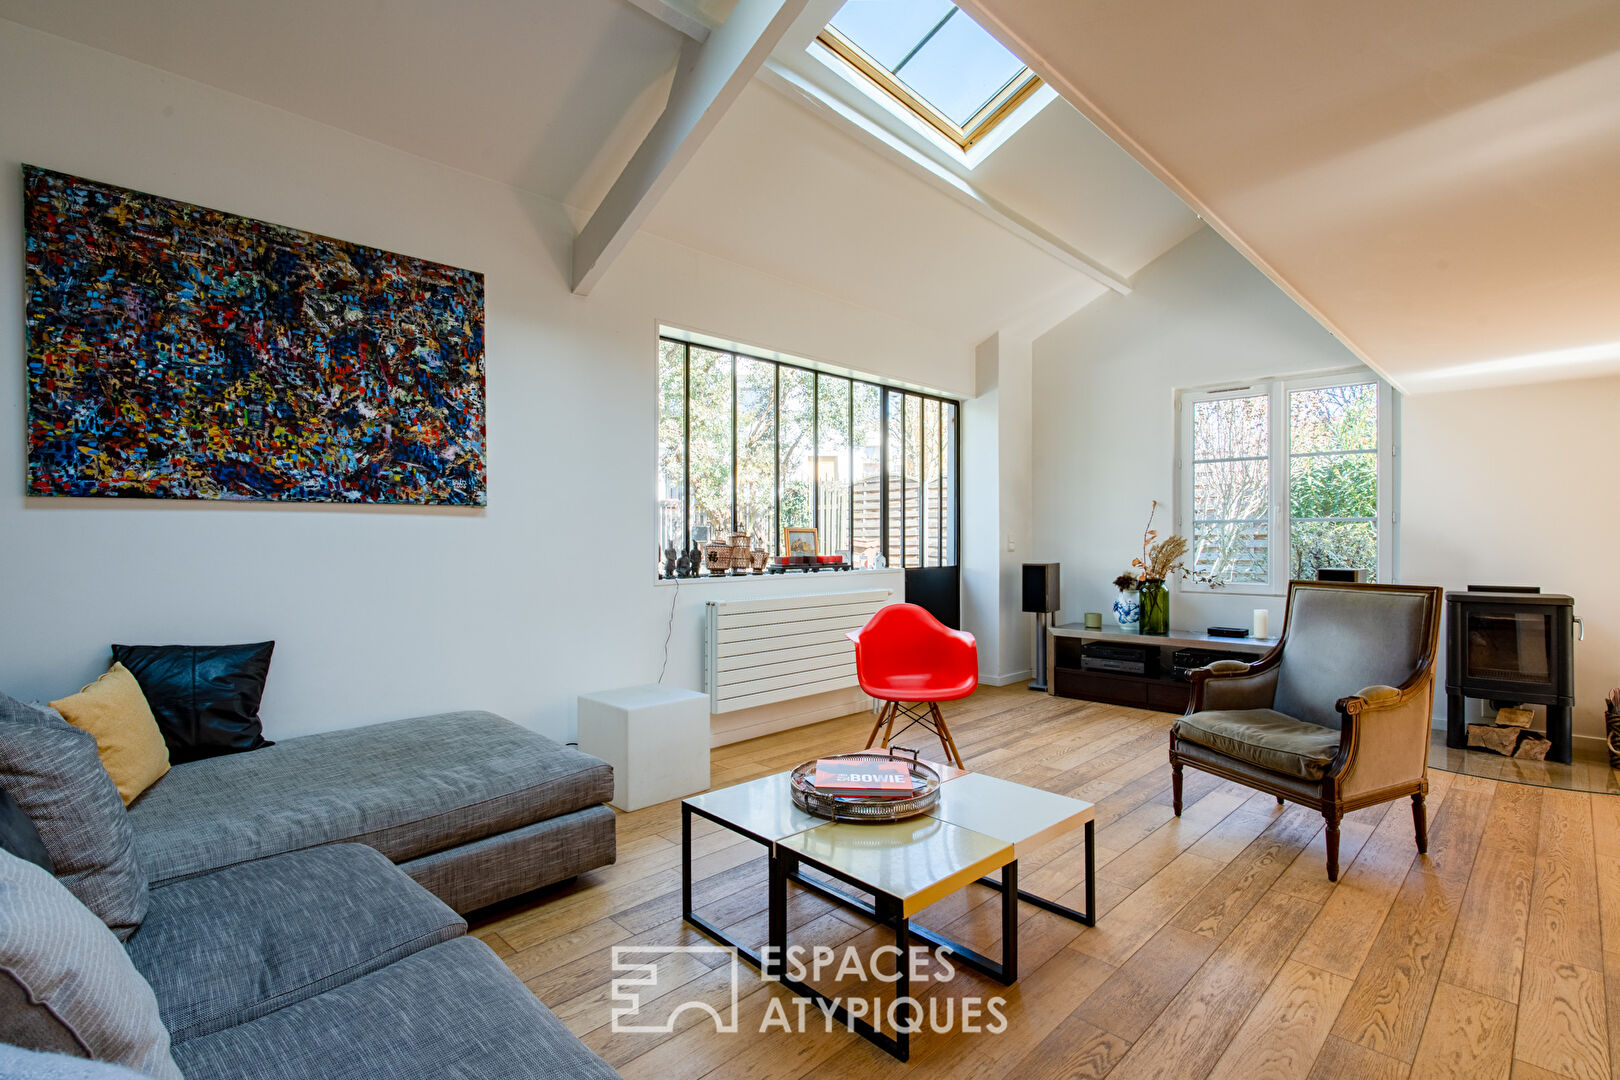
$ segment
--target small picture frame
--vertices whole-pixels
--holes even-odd
[[[815,557],[818,553],[818,538],[817,529],[813,527],[784,527],[783,551],[785,555]]]

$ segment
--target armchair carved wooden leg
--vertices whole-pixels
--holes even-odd
[[[1183,805],[1183,767],[1181,762],[1172,758],[1171,764],[1172,776],[1173,811],[1175,816],[1181,816]]]
[[[1428,843],[1425,798],[1424,792],[1420,791],[1411,796],[1413,810],[1416,845],[1419,854],[1426,854]]]
[[[1338,870],[1340,835],[1340,817],[1334,809],[1328,809],[1323,811],[1326,819],[1326,859],[1327,875],[1330,882],[1337,882]]]

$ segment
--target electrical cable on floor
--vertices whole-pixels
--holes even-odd
[[[668,663],[670,643],[672,638],[673,624],[680,585],[680,581],[677,578],[672,594],[662,661],[658,683],[662,684]]]

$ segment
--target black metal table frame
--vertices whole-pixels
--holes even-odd
[[[916,1015],[892,1036],[803,981],[786,975],[787,937],[786,887],[788,881],[892,928],[899,960],[895,990],[896,1002],[910,997],[909,949],[913,937],[950,952],[952,958],[1004,984],[1014,983],[1018,976],[1018,916],[1012,897],[1087,926],[1096,925],[1094,821],[1084,822],[1086,904],[1084,910],[1077,910],[1017,888],[1017,859],[1003,866],[1000,881],[984,876],[974,883],[994,888],[1001,896],[1002,956],[998,962],[937,932],[910,923],[900,899],[813,859],[784,848],[731,821],[682,802],[682,914],[685,921],[800,997],[813,1001],[829,1015],[901,1061],[908,1061],[911,1031],[922,1022]],[[691,828],[694,813],[765,847],[768,855],[768,956],[752,950],[694,912],[692,899]],[[874,897],[870,903],[843,890],[801,875],[803,864]]]

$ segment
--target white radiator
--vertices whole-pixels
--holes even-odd
[[[707,604],[705,647],[705,689],[711,696],[711,713],[721,713],[778,702],[857,685],[853,645],[844,634],[865,625],[873,613],[894,600],[890,589],[867,590]]]

